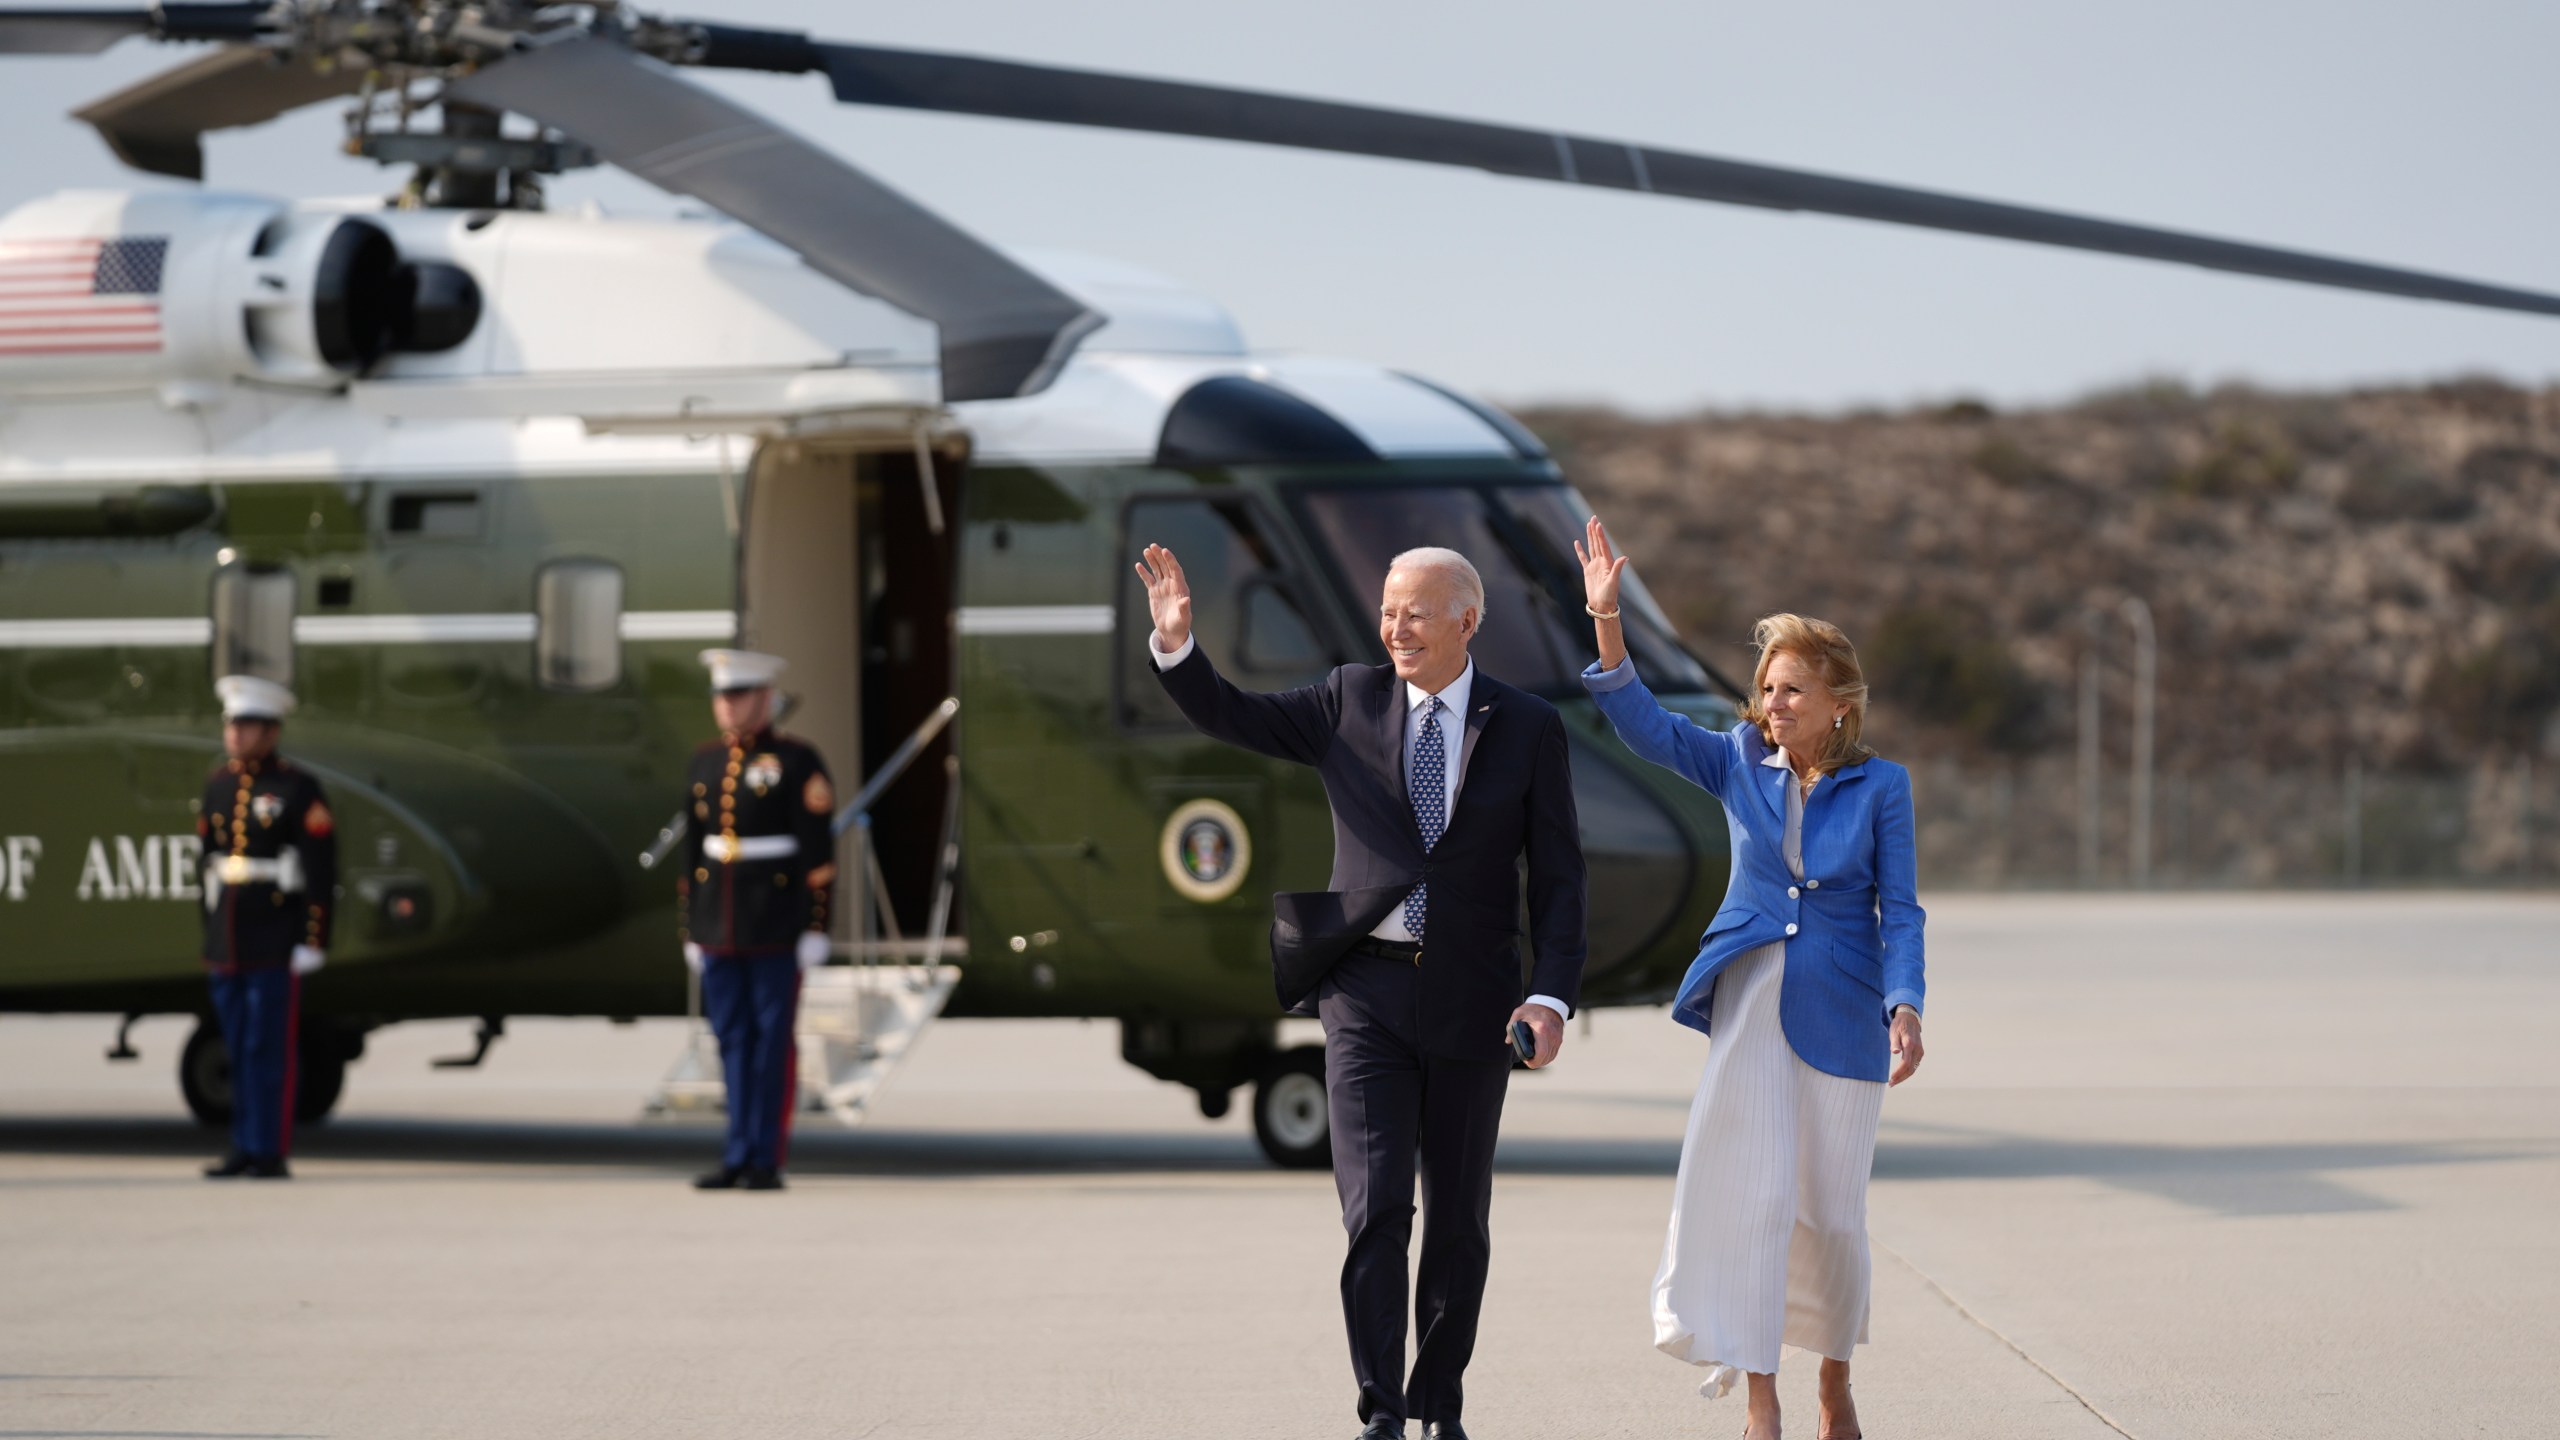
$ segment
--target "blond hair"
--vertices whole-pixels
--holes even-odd
[[[1810,669],[1833,698],[1848,703],[1839,726],[1827,735],[1816,759],[1816,771],[1824,776],[1873,756],[1861,739],[1869,692],[1857,655],[1843,631],[1828,622],[1787,612],[1764,616],[1754,626],[1751,643],[1760,652],[1751,689],[1740,715],[1758,729],[1764,742],[1775,748],[1761,698],[1771,662],[1780,654],[1791,655]]]

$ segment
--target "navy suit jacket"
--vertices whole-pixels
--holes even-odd
[[[1275,895],[1272,946],[1279,999],[1293,1010],[1312,998],[1329,968],[1425,879],[1430,887],[1420,977],[1422,1042],[1437,1056],[1492,1060],[1508,1056],[1507,1017],[1532,992],[1575,1003],[1585,959],[1586,886],[1565,729],[1553,705],[1477,671],[1464,728],[1462,784],[1438,844],[1424,850],[1405,777],[1406,686],[1390,666],[1342,665],[1317,684],[1271,695],[1241,690],[1224,679],[1196,646],[1191,655],[1158,676],[1168,694],[1201,733],[1259,753],[1316,767],[1330,797],[1336,855],[1328,891]],[[1525,990],[1519,951],[1523,858],[1534,968]]]

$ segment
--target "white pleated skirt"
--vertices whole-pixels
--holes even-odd
[[[1709,1370],[1700,1392],[1711,1400],[1728,1392],[1745,1373],[1776,1373],[1782,1344],[1844,1361],[1867,1336],[1872,1271],[1864,1217],[1884,1084],[1829,1075],[1802,1062],[1784,1036],[1778,1011],[1785,957],[1783,941],[1746,952],[1719,975],[1712,1005],[1709,1051],[1684,1140],[1665,1247],[1651,1295],[1657,1348]]]

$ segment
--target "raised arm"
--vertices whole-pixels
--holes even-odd
[[[1186,576],[1177,558],[1169,548],[1150,542],[1134,567],[1147,592],[1156,650],[1162,656],[1175,656],[1190,642],[1192,599]]]
[[[1616,670],[1627,658],[1620,615],[1620,594],[1622,577],[1630,558],[1616,553],[1597,514],[1587,520],[1585,541],[1575,543],[1575,553],[1583,568],[1586,590],[1586,609],[1593,619],[1601,671]]]
[[[1630,559],[1616,552],[1596,515],[1587,522],[1586,539],[1574,546],[1584,572],[1587,608],[1594,622],[1600,660],[1583,673],[1583,682],[1624,743],[1640,757],[1674,770],[1722,800],[1738,755],[1731,737],[1698,726],[1688,718],[1663,709],[1637,676],[1626,651],[1619,617],[1621,580]]]
[[[1272,757],[1312,765],[1321,762],[1332,742],[1337,699],[1330,683],[1274,693],[1246,691],[1226,680],[1197,648],[1191,630],[1191,593],[1178,560],[1168,548],[1150,543],[1134,568],[1147,589],[1153,629],[1148,642],[1160,683],[1194,727],[1210,737]]]

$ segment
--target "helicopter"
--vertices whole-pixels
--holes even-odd
[[[1488,584],[1477,662],[1565,713],[1592,893],[1587,1005],[1655,1004],[1670,995],[1720,897],[1727,836],[1712,800],[1624,755],[1574,681],[1589,646],[1571,545],[1590,509],[1534,434],[1478,398],[1368,362],[1255,352],[1217,301],[1126,264],[993,246],[837,157],[684,78],[691,67],[824,76],[842,102],[1313,149],[1765,209],[1818,212],[2427,300],[2560,315],[2560,298],[2445,276],[1634,144],[1259,92],[861,45],[587,5],[495,0],[174,1],[135,9],[0,9],[0,57],[95,54],[131,38],[214,48],[78,112],[131,167],[200,181],[204,133],[344,102],[349,151],[412,170],[392,196],[312,203],[215,192],[65,191],[0,216],[0,1011],[198,1016],[178,1065],[181,1094],[209,1122],[228,1104],[195,952],[199,857],[188,804],[218,752],[211,678],[241,672],[290,684],[302,698],[286,748],[330,787],[343,848],[338,946],[304,998],[302,1114],[325,1116],[372,1029],[412,1019],[479,1018],[481,1056],[510,1016],[684,1016],[665,819],[707,719],[696,649],[734,643],[787,656],[791,726],[861,782],[839,825],[865,899],[839,913],[835,973],[886,963],[940,973],[927,1008],[950,1016],[1110,1018],[1130,1064],[1193,1090],[1211,1119],[1251,1086],[1256,1139],[1283,1166],[1326,1163],[1321,1049],[1284,1045],[1264,952],[1270,891],[1321,887],[1331,832],[1314,774],[1215,745],[1187,729],[1149,675],[1129,561],[1149,541],[1172,545],[1193,577],[1204,643],[1240,684],[1275,690],[1381,657],[1370,612],[1390,558],[1424,542],[1466,552]],[[1740,695],[1631,584],[1627,641],[1665,703],[1722,726]],[[650,221],[545,207],[550,176],[612,163],[717,215]]]

